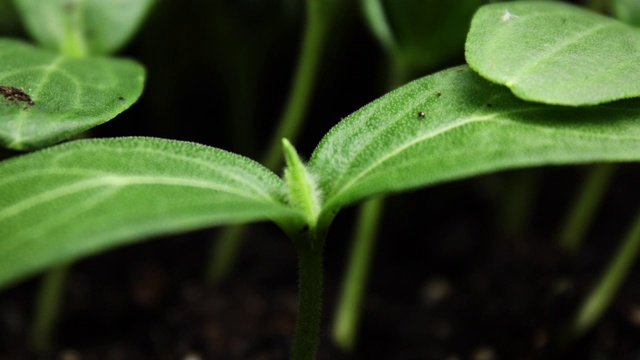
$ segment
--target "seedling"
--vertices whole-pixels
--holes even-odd
[[[638,44],[638,31],[620,22],[568,4],[531,3],[497,4],[484,7],[475,14],[466,46],[466,56],[470,65],[487,78],[510,87],[515,94],[522,98],[553,104],[558,103],[575,106],[587,103],[598,103],[639,95],[638,81],[626,81],[637,76],[638,53],[618,41],[628,38]],[[359,218],[358,234],[371,234],[367,236],[357,236],[354,243],[347,277],[342,287],[343,297],[339,303],[333,334],[335,342],[345,350],[353,349],[361,299],[364,298],[364,275],[370,262],[375,234],[361,229],[377,222],[368,215],[370,203],[366,203]],[[602,198],[614,166],[609,164],[595,166],[567,217],[559,236],[559,245],[575,252]],[[521,235],[531,206],[536,175],[530,172],[511,180],[511,192],[507,191],[499,226],[506,235]],[[379,0],[362,0],[363,7],[372,30],[392,60],[392,72],[406,73],[406,45],[402,46],[402,31],[395,32],[386,20],[388,16]],[[585,331],[584,323],[592,324],[605,306],[604,298],[610,299],[615,288],[601,286],[590,298],[595,298],[600,312],[582,311],[578,321],[582,326],[572,326],[579,334]],[[630,3],[623,0],[615,3],[619,18],[630,20],[637,14]],[[455,42],[455,35],[433,34],[422,39],[449,38],[450,43]],[[427,62],[442,54],[437,47],[424,57]],[[592,76],[610,79],[607,83],[594,83]],[[394,7],[403,8],[402,4],[388,5],[387,12],[393,14]],[[610,276],[618,281],[624,276],[621,270]],[[637,70],[628,73],[622,69],[628,67],[624,63]],[[465,17],[462,11],[452,16],[460,19]],[[439,16],[451,15],[446,10],[437,12]],[[486,108],[494,108],[494,102],[486,102]],[[584,314],[589,314],[589,321],[582,320]],[[558,78],[558,68],[562,69],[562,75]],[[379,199],[375,207],[381,207]],[[466,6],[474,7],[470,1]]]
[[[471,66],[457,66],[411,82],[350,114],[324,136],[305,164],[288,139],[281,139],[286,165],[283,178],[257,162],[230,152],[196,143],[147,137],[106,138],[72,141],[0,162],[0,285],[5,287],[55,265],[159,235],[217,226],[271,220],[281,228],[299,253],[299,310],[292,352],[293,359],[312,359],[316,354],[322,298],[322,253],[331,223],[342,209],[363,200],[507,169],[552,165],[639,161],[640,157],[640,94],[632,87],[625,87],[623,93],[607,90],[603,99],[590,92],[588,102],[569,107],[526,101],[516,96],[508,87],[495,84],[478,75],[486,71],[470,60]],[[119,92],[108,91],[93,98],[110,116],[124,109],[121,98],[134,102],[141,89],[141,69],[131,62],[105,61],[101,65],[135,77]],[[82,63],[12,41],[2,41],[0,46],[21,52],[21,56],[37,58],[55,70],[72,70]],[[46,146],[83,129],[82,125],[62,133],[42,132],[38,141],[25,141],[24,136],[7,137],[4,144],[19,144],[22,148]],[[500,4],[485,8],[488,19],[510,23],[526,18],[525,9],[538,3],[523,3],[510,9],[508,18]],[[51,107],[53,89],[44,89],[38,95],[38,107],[52,115],[61,109]],[[505,84],[514,88],[526,78],[517,73],[515,78],[508,77]],[[576,101],[580,94],[566,93],[561,103]],[[80,106],[70,110],[87,116],[96,115]],[[517,93],[530,93],[531,88],[518,86]],[[475,50],[483,50],[477,37]],[[534,85],[534,96],[542,95]],[[498,82],[503,78],[486,76]],[[634,240],[632,250],[638,247]]]
[[[638,99],[622,101],[616,106],[573,109],[528,103],[516,98],[505,88],[493,85],[470,71],[457,72],[464,67],[444,71],[408,84],[350,115],[325,136],[305,167],[290,145],[285,141],[287,168],[284,181],[257,163],[241,156],[198,144],[150,138],[90,139],[71,142],[0,163],[2,209],[0,213],[0,284],[6,285],[53,264],[159,234],[223,224],[272,219],[292,240],[300,257],[300,307],[293,358],[310,360],[315,352],[319,322],[322,277],[321,268],[322,249],[330,224],[341,209],[367,197],[406,190],[507,168],[600,161],[639,160],[640,130]],[[448,96],[437,102],[430,101],[427,95],[435,88],[446,89]],[[431,121],[414,121],[418,107],[434,115]],[[487,109],[484,104],[488,98],[500,105],[500,110]],[[473,103],[461,101],[470,95],[479,100]],[[86,242],[86,234],[92,234],[92,242]]]

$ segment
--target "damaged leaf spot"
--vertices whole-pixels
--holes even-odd
[[[423,118],[421,117],[425,117],[425,113],[423,112],[419,112],[418,111],[417,116]]]
[[[10,101],[16,104],[20,101],[26,102],[28,106],[29,105],[35,105],[35,102],[31,98],[24,90],[23,88],[18,88],[7,86],[0,85],[0,92],[4,97],[5,99]]]

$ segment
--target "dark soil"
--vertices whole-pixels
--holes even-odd
[[[345,209],[331,230],[326,251],[325,317],[319,359],[640,359],[640,270],[636,266],[604,316],[592,330],[576,341],[566,342],[565,325],[597,278],[629,224],[640,199],[626,191],[638,184],[637,170],[623,166],[581,251],[573,256],[560,253],[552,242],[552,235],[583,169],[546,169],[526,235],[502,237],[494,225],[491,189],[501,189],[502,175],[495,175],[388,198],[367,299],[365,303],[357,350],[349,356],[332,345],[329,336],[331,317],[346,257],[348,236],[356,209]],[[221,288],[215,291],[205,290],[200,279],[211,232],[199,232],[151,241],[86,259],[75,264],[66,289],[64,306],[50,359],[63,360],[178,359],[287,359],[296,314],[296,260],[294,250],[273,225],[257,224],[245,244],[235,272]],[[4,291],[0,296],[0,359],[38,359],[28,351],[26,336],[37,282],[34,278]]]

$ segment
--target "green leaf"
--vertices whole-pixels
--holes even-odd
[[[45,0],[13,0],[19,12],[28,31],[38,42],[50,48],[70,56],[79,56],[105,54],[113,53],[126,44],[139,27],[155,0]]]
[[[592,107],[582,108],[554,106],[525,102],[515,97],[507,88],[488,82],[464,65],[434,74],[408,84],[380,98],[352,114],[332,129],[323,139],[312,155],[308,165],[310,171],[319,176],[319,189],[324,196],[323,222],[342,207],[374,195],[400,191],[506,169],[544,165],[572,164],[602,161],[640,161],[640,98]]]
[[[19,33],[21,25],[15,10],[12,0],[0,0],[0,35],[5,36],[9,34],[14,34]]]
[[[519,98],[545,103],[577,106],[598,104],[620,99],[640,96],[640,30],[621,22],[573,5],[557,2],[526,1],[491,4],[481,8],[473,18],[466,44],[466,58],[469,65],[487,79],[508,86]]]
[[[70,58],[14,40],[0,38],[0,85],[23,89],[36,104],[30,105],[25,102],[14,102],[0,96],[0,144],[13,149],[22,150],[36,149],[58,142],[109,120],[132,105],[142,93],[145,72],[142,66],[132,60],[105,58]]]
[[[192,143],[150,138],[118,138],[114,139],[92,139],[70,142],[0,162],[0,287],[59,262],[95,253],[153,236],[225,224],[272,219],[276,221],[297,219],[301,213],[286,205],[284,184],[276,175],[252,160],[217,149]]]
[[[640,26],[640,1],[636,0],[613,0],[613,9],[616,17],[626,22],[635,26]]]
[[[364,9],[373,31],[384,45],[389,46],[391,39],[395,39],[397,55],[403,64],[412,70],[430,68],[440,65],[441,63],[463,52],[464,44],[470,21],[475,11],[484,1],[478,0],[455,1],[433,0],[386,0],[379,4],[375,1],[363,1]],[[386,9],[386,16],[392,30],[393,34],[385,34],[380,32],[380,26],[385,24],[381,23],[384,19],[381,9]],[[371,5],[378,5],[374,9]]]
[[[306,167],[298,155],[295,149],[287,139],[282,139],[286,165],[284,173],[284,178],[287,186],[289,198],[289,203],[302,211],[306,216],[306,222],[312,228],[316,225],[317,217],[320,212],[320,205],[319,196],[316,185],[316,181],[309,173]]]

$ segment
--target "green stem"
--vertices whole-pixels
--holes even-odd
[[[558,243],[561,248],[569,252],[575,252],[580,248],[586,232],[594,216],[602,201],[611,181],[616,166],[613,164],[600,164],[593,167],[582,185],[558,235]]]
[[[319,342],[319,332],[321,319],[323,275],[322,262],[322,256],[323,246],[311,242],[310,239],[303,239],[304,243],[297,246],[299,262],[299,289],[298,312],[294,337],[291,355],[291,360],[310,360],[315,359]]]
[[[281,142],[284,137],[293,142],[297,138],[303,119],[308,107],[318,71],[318,67],[325,48],[330,22],[334,20],[332,14],[338,11],[324,12],[318,10],[318,5],[313,2],[316,0],[307,0],[307,19],[298,62],[292,85],[282,114],[276,130],[271,139],[262,162],[266,167],[275,171],[282,164]],[[206,268],[206,281],[209,286],[216,286],[227,276],[235,264],[246,230],[228,228],[223,230],[221,237],[217,242],[221,244],[212,245],[211,255]],[[237,225],[243,228],[248,225]]]
[[[370,269],[376,244],[376,233],[384,205],[384,198],[374,198],[360,205],[354,238],[352,240],[351,251],[347,266],[347,271],[342,285],[341,294],[338,300],[336,313],[333,320],[332,338],[336,345],[346,351],[352,351],[355,346],[359,322],[362,311],[361,307],[366,289],[368,273]],[[389,32],[388,36],[381,34],[389,40],[386,47],[388,58],[387,88],[391,90],[403,85],[410,77],[408,69],[394,50],[395,44]],[[369,12],[368,20],[375,34],[377,27],[385,31],[389,30],[379,1],[371,1],[365,0],[360,4],[365,8],[365,14]],[[374,6],[367,10],[367,6]]]
[[[314,0],[308,0],[307,5],[307,18],[298,61],[292,85],[282,114],[275,132],[272,137],[262,163],[268,168],[275,170],[282,163],[281,146],[282,139],[286,138],[294,142],[298,135],[308,106],[318,73],[318,68],[325,46],[325,42],[330,26],[330,22],[334,20],[330,14],[324,14],[313,5]]]
[[[210,287],[215,288],[219,286],[228,276],[232,269],[238,256],[239,251],[243,243],[243,239],[249,228],[248,225],[233,225],[222,228],[220,234],[210,247],[209,262],[206,271],[205,283]]]
[[[497,219],[497,227],[501,229],[502,235],[509,239],[515,239],[520,238],[526,234],[534,204],[536,194],[540,176],[540,169],[522,169],[506,175],[505,180],[506,184],[503,191],[502,201],[499,204],[499,213]]]
[[[342,350],[350,351],[354,349],[359,321],[361,313],[361,309],[366,287],[368,275],[372,261],[378,226],[383,207],[383,198],[374,198],[361,205],[359,209],[359,214],[356,224],[357,228],[352,243],[347,272],[342,284],[341,292],[334,320],[332,338]]]
[[[384,6],[380,0],[360,0],[360,5],[362,12],[371,32],[378,40],[388,54],[393,54],[397,52],[397,42],[387,18],[384,8]]]
[[[625,239],[600,280],[596,286],[586,298],[573,321],[571,335],[576,338],[585,333],[601,316],[604,311],[609,305],[618,289],[628,273],[632,265],[634,264],[640,249],[640,213],[639,213]]]
[[[36,300],[31,331],[31,342],[34,352],[41,355],[45,355],[51,350],[53,329],[55,328],[59,316],[67,274],[70,268],[70,264],[63,264],[49,270],[45,274],[41,280],[38,294]]]
[[[89,51],[83,29],[84,25],[84,6],[83,2],[74,2],[65,6],[65,16],[63,17],[65,22],[65,35],[60,51],[65,55],[71,57],[84,57],[88,55]]]

